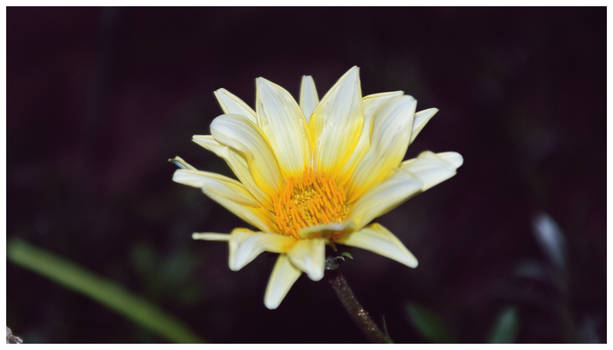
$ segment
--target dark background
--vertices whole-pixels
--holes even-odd
[[[436,106],[441,110],[407,151],[410,158],[423,150],[460,152],[466,159],[457,176],[412,199],[378,220],[394,232],[421,261],[415,271],[373,253],[351,250],[356,260],[341,267],[358,297],[377,322],[384,320],[395,342],[426,342],[407,316],[407,303],[417,303],[437,314],[460,342],[484,342],[498,314],[506,306],[516,307],[518,318],[517,342],[606,341],[605,202],[605,8],[37,8],[7,8],[7,239],[20,237],[118,283],[176,316],[206,340],[216,342],[361,342],[366,340],[346,315],[328,285],[301,277],[276,312],[265,309],[262,298],[275,255],[264,254],[238,273],[228,270],[226,244],[190,240],[192,231],[226,232],[245,224],[196,190],[170,181],[174,168],[166,159],[178,154],[199,168],[230,174],[224,162],[190,141],[191,135],[208,133],[211,120],[221,112],[211,92],[223,86],[253,106],[256,76],[264,76],[297,95],[301,74],[313,74],[320,96],[352,65],[360,66],[363,94],[402,89],[419,100],[418,110]],[[7,324],[27,342],[158,342],[165,341],[91,300],[13,264],[7,262]],[[565,244],[563,267],[553,264],[535,235],[534,219],[545,212],[559,225]]]

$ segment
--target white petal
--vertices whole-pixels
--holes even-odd
[[[403,155],[408,147],[409,137],[412,129],[413,119],[417,102],[413,97],[407,95],[403,95],[392,100],[383,106],[376,115],[373,126],[372,145],[380,153],[394,151]]]
[[[239,180],[260,203],[264,204],[267,208],[271,208],[270,197],[257,185],[250,172],[246,160],[238,153],[229,147],[222,144],[214,139],[212,135],[194,135],[192,138],[193,141],[202,147],[214,153],[221,158],[224,159],[230,168]]]
[[[192,235],[192,239],[197,240],[218,241],[229,241],[230,237],[230,234],[214,233],[208,232],[204,232],[206,233],[193,233]]]
[[[241,204],[255,207],[260,205],[244,187],[241,183],[235,180],[219,174],[197,170],[179,169],[174,172],[173,181],[193,187],[205,189],[212,192],[223,196],[231,200]]]
[[[403,91],[399,91],[385,92],[367,95],[362,98],[362,106],[364,113],[365,117],[372,117],[377,114],[379,109],[386,104],[391,101],[392,98],[396,97],[403,96]]]
[[[234,229],[230,236],[229,243],[229,266],[231,270],[238,271],[256,258],[260,254],[265,251],[280,253],[286,252],[297,241],[291,237],[273,233],[267,233],[255,232],[245,229]]]
[[[228,91],[222,88],[215,91],[214,94],[220,106],[225,114],[232,114],[241,115],[249,119],[251,122],[256,123],[256,115],[252,108],[251,108],[246,104],[239,98]]]
[[[247,119],[237,115],[221,115],[214,119],[210,126],[212,135],[217,141],[234,149],[242,154],[248,165],[251,175],[258,186],[268,193],[272,193],[279,187],[281,180],[281,174],[275,157],[265,138],[261,133],[258,127]]]
[[[300,90],[300,106],[302,110],[304,116],[307,122],[308,122],[312,113],[319,101],[317,92],[315,84],[312,77],[307,75],[302,77],[301,85]]]
[[[421,191],[422,187],[421,181],[415,176],[405,171],[396,170],[392,176],[373,187],[361,196],[354,204],[349,215],[349,220],[355,221],[355,227],[363,227],[373,219],[391,210],[415,194]]]
[[[267,308],[272,310],[277,308],[280,304],[291,288],[291,287],[300,276],[301,272],[300,270],[293,266],[289,259],[285,254],[281,254],[277,260],[269,279],[264,298],[264,303]]]
[[[367,151],[370,146],[373,121],[375,115],[382,106],[390,102],[391,99],[403,95],[403,91],[395,91],[368,95],[362,98],[362,106],[364,117],[364,125],[357,144],[350,158],[344,166],[342,173],[340,177],[342,183],[352,174],[355,167]]]
[[[356,247],[367,250],[394,260],[407,266],[413,268],[417,267],[418,262],[414,255],[408,250],[396,236],[380,224],[375,223],[359,231],[347,234],[341,237],[337,242],[346,245]]]
[[[308,275],[311,280],[318,281],[322,279],[324,275],[325,259],[325,240],[316,238],[314,239],[304,239],[296,241],[296,242],[288,253],[289,258],[293,264]]]
[[[345,164],[350,157],[360,137],[364,121],[361,105],[361,91],[358,67],[354,66],[340,78],[336,84],[327,92],[315,109],[309,122],[309,128],[314,141],[314,152],[317,169],[330,173],[336,173],[342,170]]]
[[[462,156],[456,152],[445,152],[436,154],[429,151],[424,151],[416,158],[408,160],[402,163],[401,169],[417,177],[423,184],[422,190],[424,191],[450,178],[456,174],[456,169],[463,164]]]
[[[305,120],[299,107],[291,95],[283,88],[261,77],[256,79],[256,109],[258,121],[258,125],[269,142],[281,169],[285,175],[289,176],[301,174],[310,159],[310,153],[309,138]]]
[[[453,165],[456,169],[463,165],[463,158],[461,154],[456,152],[442,152],[440,153],[436,153],[436,155],[440,157],[444,160]]]
[[[173,181],[186,185],[199,188],[208,196],[240,218],[252,225],[265,232],[272,232],[271,227],[273,227],[269,211],[262,207],[242,184],[235,180],[218,174],[196,170],[178,169],[173,175]]]
[[[371,143],[369,149],[356,167],[353,173],[348,193],[349,202],[353,201],[373,186],[389,176],[391,171],[400,165],[409,144],[416,102],[411,96],[406,95],[396,97],[381,107],[374,118]]]
[[[431,118],[439,111],[437,108],[428,108],[430,109],[423,110],[416,113],[415,114],[414,118],[410,143],[412,143]]]

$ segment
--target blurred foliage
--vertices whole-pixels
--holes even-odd
[[[517,310],[513,307],[509,307],[504,309],[503,309],[499,315],[489,336],[489,343],[511,343],[515,340],[518,329]]]
[[[66,260],[39,248],[33,246],[23,240],[13,239],[7,244],[7,256],[10,261],[23,267],[38,273],[66,287],[83,294],[103,304],[107,307],[125,316],[141,326],[170,340],[175,342],[188,343],[201,342],[203,341],[178,321],[155,306],[131,294],[115,283],[97,276]]]
[[[139,242],[132,247],[131,256],[132,267],[143,284],[144,287],[152,297],[157,299],[172,298],[182,304],[190,305],[197,301],[202,293],[198,284],[194,284],[189,278],[192,274],[196,263],[194,257],[185,249],[177,249],[172,252],[166,257],[158,255],[150,243],[144,242]]]
[[[455,337],[445,324],[441,317],[431,310],[424,306],[412,303],[409,303],[406,307],[408,315],[412,323],[417,329],[423,337],[432,342],[437,343],[451,343],[456,341]]]

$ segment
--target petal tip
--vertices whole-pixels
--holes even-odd
[[[354,78],[358,78],[359,76],[360,69],[359,68],[357,65],[354,65],[348,70],[346,74],[348,78],[350,76]]]
[[[307,274],[308,276],[311,280],[316,282],[322,280],[324,276],[324,272],[323,271],[319,272],[319,271],[315,273],[313,272]]]
[[[448,162],[452,164],[456,169],[463,165],[464,159],[463,161],[463,157],[460,153],[456,152],[446,152],[442,154],[443,159]]]
[[[264,304],[266,308],[270,310],[274,310],[277,309],[280,304],[280,301],[276,301],[270,300],[269,299],[265,297],[264,300]]]
[[[256,83],[256,87],[259,87],[264,86],[272,82],[263,77],[259,76],[260,77],[256,77],[255,81]]]
[[[418,263],[417,259],[411,261],[406,265],[409,267],[414,269],[418,267],[419,263]]]

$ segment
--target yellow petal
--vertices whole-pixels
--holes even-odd
[[[380,224],[376,223],[361,230],[344,235],[338,241],[338,243],[367,250],[394,260],[407,266],[413,268],[417,267],[418,262],[414,255],[408,250],[396,236]]]
[[[259,126],[272,148],[282,172],[287,176],[296,176],[302,173],[310,158],[310,151],[309,138],[305,120],[299,107],[291,95],[283,88],[261,77],[256,79],[256,109]]]
[[[270,212],[262,207],[241,183],[232,179],[218,174],[196,170],[178,169],[173,176],[173,181],[186,185],[199,188],[208,196],[240,218],[264,232],[272,232],[272,220]]]
[[[267,308],[272,310],[277,308],[280,304],[291,288],[291,287],[300,276],[301,272],[299,269],[292,265],[288,258],[285,254],[281,254],[277,260],[269,279],[264,298],[264,303]]]
[[[244,117],[237,115],[221,115],[214,119],[210,126],[212,136],[219,142],[236,150],[243,156],[247,163],[251,174],[257,185],[267,193],[273,193],[279,186],[281,182],[281,174],[275,157],[269,145],[257,126]]]
[[[324,275],[325,259],[325,239],[316,238],[314,239],[307,239],[297,240],[288,253],[287,253],[293,265],[294,265],[307,274],[311,280],[318,281],[322,279]]]
[[[355,167],[367,151],[370,146],[373,121],[375,115],[382,106],[389,102],[392,98],[404,95],[402,91],[394,91],[369,95],[362,98],[362,106],[364,117],[364,125],[358,141],[349,159],[345,165],[339,177],[340,182],[345,183],[346,181],[353,172]]]
[[[220,106],[224,112],[224,114],[232,114],[241,115],[245,117],[254,123],[257,123],[256,115],[252,108],[251,108],[246,104],[239,98],[228,91],[222,88],[215,91],[214,94]]]
[[[309,121],[309,128],[313,137],[315,161],[317,169],[330,173],[336,173],[340,172],[351,155],[360,137],[364,121],[361,105],[361,91],[358,67],[354,66],[340,78],[338,82],[329,90],[316,107]]]
[[[229,241],[229,266],[231,270],[238,271],[256,258],[260,254],[265,251],[280,253],[286,252],[297,241],[291,237],[273,233],[254,232],[247,229],[237,228],[231,233]]]
[[[239,180],[258,201],[268,208],[272,208],[270,197],[257,185],[250,172],[246,161],[241,155],[229,147],[222,144],[215,140],[212,135],[194,135],[192,138],[193,141],[202,147],[214,153],[219,157],[225,160],[230,168]]]
[[[312,76],[303,76],[302,78],[300,90],[300,105],[307,124],[309,120],[312,113],[319,101],[317,91]]]
[[[346,221],[342,223],[335,223],[321,224],[309,226],[302,228],[299,232],[299,236],[304,239],[317,238],[329,238],[333,233],[349,230],[355,225],[352,221]]]
[[[423,110],[415,113],[412,130],[410,143],[412,143],[431,118],[438,112],[438,108],[428,108],[430,109]]]
[[[412,97],[406,95],[393,98],[389,102],[381,107],[374,118],[371,143],[369,148],[354,170],[348,190],[348,201],[352,202],[373,186],[389,176],[391,171],[400,165],[409,144],[416,102]]]
[[[391,210],[415,194],[422,190],[422,182],[415,176],[406,171],[396,170],[391,177],[378,184],[362,195],[354,204],[349,215],[349,220],[355,221],[355,227],[359,228],[365,226],[373,219]]]
[[[462,165],[463,159],[459,153],[453,152],[434,153],[429,151],[424,151],[416,158],[408,160],[402,163],[401,169],[417,177],[423,184],[422,190],[424,191],[450,178],[456,174],[456,169]]]

